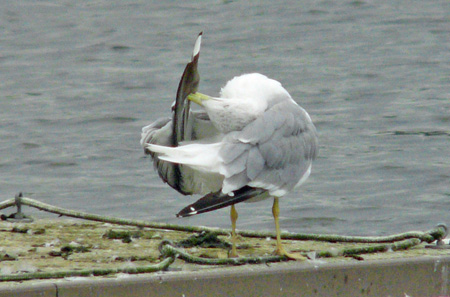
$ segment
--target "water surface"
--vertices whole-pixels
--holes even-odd
[[[199,70],[202,78],[200,91],[215,96],[225,82],[236,75],[249,72],[260,72],[281,82],[299,104],[308,110],[319,131],[321,153],[313,166],[312,175],[300,190],[283,198],[281,202],[281,227],[288,231],[373,235],[416,229],[425,230],[442,221],[449,223],[450,187],[450,2],[442,0],[411,2],[403,1],[260,1],[256,4],[237,1],[206,1],[195,3],[180,1],[43,1],[19,0],[0,3],[0,199],[9,199],[22,190],[26,196],[63,207],[107,215],[193,225],[229,227],[229,215],[227,209],[186,219],[176,219],[174,214],[197,197],[184,197],[161,182],[139,145],[140,129],[160,117],[168,115],[184,65],[188,62],[196,35],[204,30]],[[270,200],[258,203],[238,205],[239,217],[238,228],[273,230]]]

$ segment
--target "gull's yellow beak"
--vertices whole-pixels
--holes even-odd
[[[198,105],[203,106],[203,101],[211,99],[211,97],[207,95],[200,93],[196,92],[196,93],[189,94],[187,97],[187,99],[198,104]]]

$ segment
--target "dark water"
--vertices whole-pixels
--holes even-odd
[[[259,1],[255,4],[230,1],[206,1],[195,3],[180,1],[31,1],[20,0],[0,2],[0,199],[9,199],[21,190],[27,196],[58,206],[107,215],[185,224],[229,227],[228,209],[185,219],[175,219],[174,214],[195,198],[181,196],[160,181],[139,145],[141,127],[168,113],[184,66],[189,59],[197,33],[204,30],[204,36],[200,61],[201,91],[214,96],[232,76],[247,72],[260,72],[280,81],[301,106],[308,110],[319,131],[320,139],[320,156],[313,166],[312,176],[299,191],[283,198],[281,202],[282,228],[290,231],[371,235],[430,228],[440,222],[450,222],[450,2],[446,0],[416,1]],[[273,230],[270,200],[258,203],[239,205],[238,228]]]

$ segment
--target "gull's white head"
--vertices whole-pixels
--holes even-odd
[[[221,90],[221,98],[239,98],[249,100],[256,100],[260,102],[260,104],[265,103],[269,106],[281,100],[291,99],[289,94],[282,86],[280,82],[269,78],[259,73],[252,73],[235,77],[229,81],[227,83]]]
[[[294,102],[288,92],[282,86],[279,82],[258,73],[240,75],[227,82],[221,90],[219,99],[198,93],[189,95],[188,99],[199,104],[204,107],[215,127],[220,131],[224,133],[240,130],[248,124],[264,113],[267,109],[280,102],[288,100]]]

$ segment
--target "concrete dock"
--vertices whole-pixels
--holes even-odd
[[[71,277],[0,282],[0,297],[30,296],[55,297],[84,296],[132,297],[137,296],[329,296],[450,296],[449,268],[450,260],[450,249],[426,249],[426,242],[404,250],[380,252],[351,257],[311,258],[304,261],[295,261],[235,266],[226,265],[218,266],[190,264],[178,259],[164,271],[141,274],[114,273],[103,276]],[[0,221],[0,253],[4,256],[0,263],[1,276],[69,270],[78,270],[90,268],[132,267],[159,263],[161,259],[157,246],[163,239],[178,240],[193,235],[181,232],[142,229],[81,221],[60,219],[56,220],[40,220],[31,224],[14,224]],[[361,245],[352,243],[333,243],[306,241],[284,241],[289,250],[311,251],[337,249],[347,246],[351,247]],[[241,238],[239,253],[245,256],[264,253],[273,249],[275,241],[266,239]],[[227,257],[221,248],[192,247],[185,250],[200,257]],[[132,235],[130,241],[115,236],[123,233]],[[66,250],[72,245],[73,250]]]
[[[334,263],[292,262],[267,265],[249,265],[227,268],[217,268],[200,271],[178,272],[163,272],[145,275],[123,276],[115,276],[111,278],[78,278],[59,280],[0,284],[0,297],[68,297],[91,296],[126,297],[160,296],[318,296],[448,296],[450,291],[449,272],[450,257],[421,257],[416,259],[379,260],[370,262]]]

